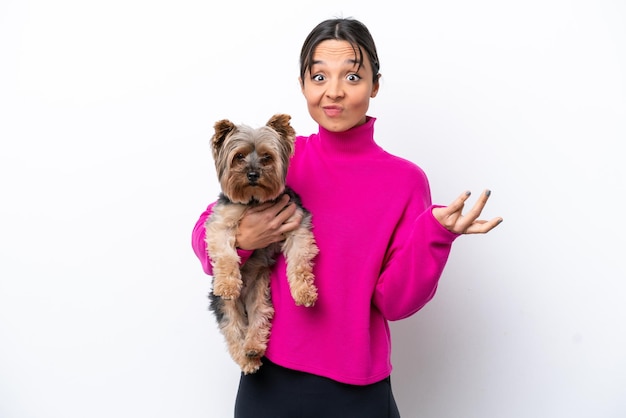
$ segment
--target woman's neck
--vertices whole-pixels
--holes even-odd
[[[319,125],[319,135],[322,148],[337,153],[361,154],[370,152],[378,147],[374,140],[374,125],[376,118],[367,116],[365,123],[354,127],[346,131],[338,132],[330,131]]]

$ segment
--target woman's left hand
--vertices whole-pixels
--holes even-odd
[[[491,193],[490,190],[485,190],[481,195],[475,204],[467,214],[462,213],[465,203],[471,194],[468,190],[456,199],[447,207],[439,207],[432,210],[433,215],[445,228],[454,233],[461,234],[483,234],[490,231],[502,222],[503,219],[499,217],[494,218],[488,221],[478,219]]]

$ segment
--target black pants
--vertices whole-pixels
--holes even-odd
[[[264,358],[262,367],[256,373],[248,375],[242,374],[237,395],[235,409],[235,418],[401,418],[392,393],[390,378],[365,386],[350,385],[337,382],[330,379],[281,367]]]

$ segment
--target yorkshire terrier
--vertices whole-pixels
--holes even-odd
[[[207,249],[213,268],[212,290],[209,294],[210,309],[215,315],[220,330],[225,338],[230,355],[245,374],[255,373],[262,364],[261,359],[266,350],[274,311],[271,301],[269,282],[271,269],[278,254],[283,252],[287,266],[287,276],[291,294],[296,304],[311,308],[317,300],[317,289],[314,283],[313,260],[319,251],[312,232],[311,213],[304,208],[298,195],[285,184],[288,165],[294,149],[295,132],[290,123],[291,116],[284,114],[275,114],[264,126],[254,129],[246,125],[237,125],[226,119],[216,122],[214,126],[215,132],[211,142],[213,157],[221,189],[218,200],[205,224]],[[238,225],[247,208],[267,202],[277,201],[283,194],[288,194],[302,216],[301,224],[296,230],[285,234],[285,239],[262,249],[256,249],[242,266],[235,246]]]

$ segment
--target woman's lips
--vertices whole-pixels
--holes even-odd
[[[331,117],[335,117],[340,115],[342,111],[341,107],[335,106],[326,106],[322,108],[326,116]]]

